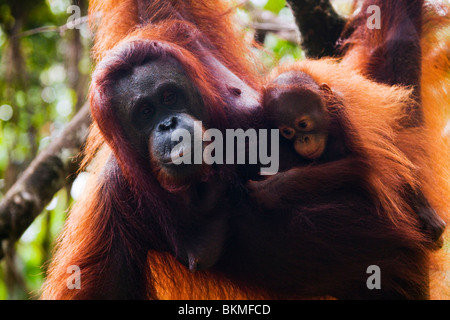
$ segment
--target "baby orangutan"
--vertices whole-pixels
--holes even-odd
[[[323,95],[331,93],[331,90],[327,84],[318,85],[310,78],[305,73],[304,77],[291,73],[293,74],[283,74],[275,80],[276,84],[284,85],[286,89],[281,92],[274,100],[273,96],[264,106],[268,116],[280,130],[280,134],[287,139],[292,141],[295,151],[302,157],[311,160],[319,159],[325,152],[327,143],[330,121],[325,100]]]
[[[309,195],[319,191],[328,192],[334,189],[360,185],[361,189],[367,188],[364,183],[368,169],[363,153],[358,153],[358,139],[347,116],[344,100],[325,83],[319,84],[307,74],[301,71],[289,71],[281,74],[266,86],[266,90],[264,98],[264,108],[265,114],[270,123],[279,129],[282,136],[292,142],[293,148],[303,161],[301,164],[262,181],[248,183],[252,195],[260,203],[268,209],[278,209],[300,200],[305,201]],[[407,195],[409,204],[417,214],[423,229],[434,243],[440,239],[446,224],[436,213],[420,190],[414,191],[410,190]],[[305,160],[310,162],[310,165],[304,165]],[[405,190],[410,189],[406,185]]]

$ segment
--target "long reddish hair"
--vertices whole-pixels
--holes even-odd
[[[444,129],[450,118],[450,79],[449,75],[450,65],[450,39],[448,35],[448,29],[450,25],[450,7],[442,3],[420,1],[414,0],[423,4],[421,12],[414,14],[409,13],[416,27],[417,34],[420,38],[421,52],[418,58],[421,63],[409,67],[421,70],[419,87],[421,99],[421,106],[420,110],[423,114],[423,120],[421,124],[415,127],[404,128],[400,127],[396,129],[396,145],[407,157],[413,166],[412,173],[416,181],[416,185],[420,188],[439,215],[448,225],[450,221],[450,136],[444,133]],[[346,52],[342,64],[365,75],[370,75],[375,71],[371,69],[370,62],[374,49],[383,45],[391,29],[382,26],[394,26],[399,23],[407,12],[402,8],[411,8],[413,1],[403,0],[399,1],[378,1],[369,3],[379,5],[382,11],[381,19],[382,29],[369,30],[365,25],[359,25],[350,38],[345,41]],[[450,263],[450,258],[446,250],[439,250],[433,256],[435,262],[432,267],[443,266],[437,269],[439,276],[432,277],[434,287],[439,287],[439,290],[432,290],[432,298],[448,298],[450,294],[448,289],[450,285],[449,281],[442,278],[442,269],[448,270]],[[348,25],[351,29],[357,24],[359,19],[364,19],[367,6],[367,3]],[[445,241],[449,242],[449,233],[448,228],[444,236]]]

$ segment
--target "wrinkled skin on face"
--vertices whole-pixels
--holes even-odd
[[[129,139],[142,154],[150,159],[153,168],[173,180],[182,179],[196,174],[202,166],[198,164],[174,164],[172,159],[181,156],[193,155],[194,145],[194,139],[190,139],[190,143],[179,143],[183,141],[172,141],[172,136],[175,130],[180,129],[186,130],[194,137],[194,121],[208,122],[208,118],[204,111],[204,105],[198,91],[176,61],[172,59],[164,60],[160,59],[143,65],[134,67],[130,74],[118,80],[115,88],[116,94],[117,112],[123,124]],[[177,151],[176,155],[171,153]],[[173,150],[178,145],[177,150]]]

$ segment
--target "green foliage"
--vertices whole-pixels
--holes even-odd
[[[293,43],[283,39],[274,34],[270,34],[266,36],[264,44],[265,48],[271,52],[273,57],[273,65],[285,62],[293,62],[297,60],[304,59],[304,54],[300,47]]]
[[[284,0],[269,0],[265,6],[264,5],[264,9],[272,12],[276,14],[278,14],[286,5],[286,1]]]
[[[87,85],[78,87],[78,83],[69,83],[69,68],[75,32],[81,34],[79,50],[81,55],[78,64],[78,79],[89,76],[91,67],[90,54],[91,40],[87,30],[69,30],[61,34],[52,27],[45,32],[37,32],[24,36],[23,32],[44,27],[65,25],[70,15],[65,11],[70,4],[70,0],[0,0],[0,182],[0,199],[17,178],[34,158],[38,152],[45,148],[71,118],[82,101],[77,101],[77,96],[85,97],[87,93]],[[12,266],[22,279],[18,279],[12,276],[5,259],[0,264],[0,299],[19,299],[35,297],[42,283],[45,264],[50,257],[51,246],[62,227],[67,209],[72,200],[65,189],[56,194],[57,205],[44,211],[29,228],[15,246],[16,252]]]
[[[27,287],[34,297],[39,294],[39,290],[43,282],[46,263],[50,258],[51,251],[54,240],[59,234],[62,229],[66,215],[66,211],[69,201],[66,190],[60,190],[56,195],[45,211],[36,219],[23,235],[17,245],[17,253],[19,257],[24,257],[21,267],[22,267],[21,273],[26,275]]]

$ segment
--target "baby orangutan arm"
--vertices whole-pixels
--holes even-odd
[[[278,173],[262,181],[249,181],[247,184],[251,198],[258,204],[266,209],[278,209],[291,206],[296,203],[307,200],[311,196],[329,192],[341,188],[360,183],[364,181],[363,177],[368,170],[365,163],[360,159],[353,157],[348,157],[336,161],[320,164],[315,164],[310,166],[296,167],[286,171]]]

